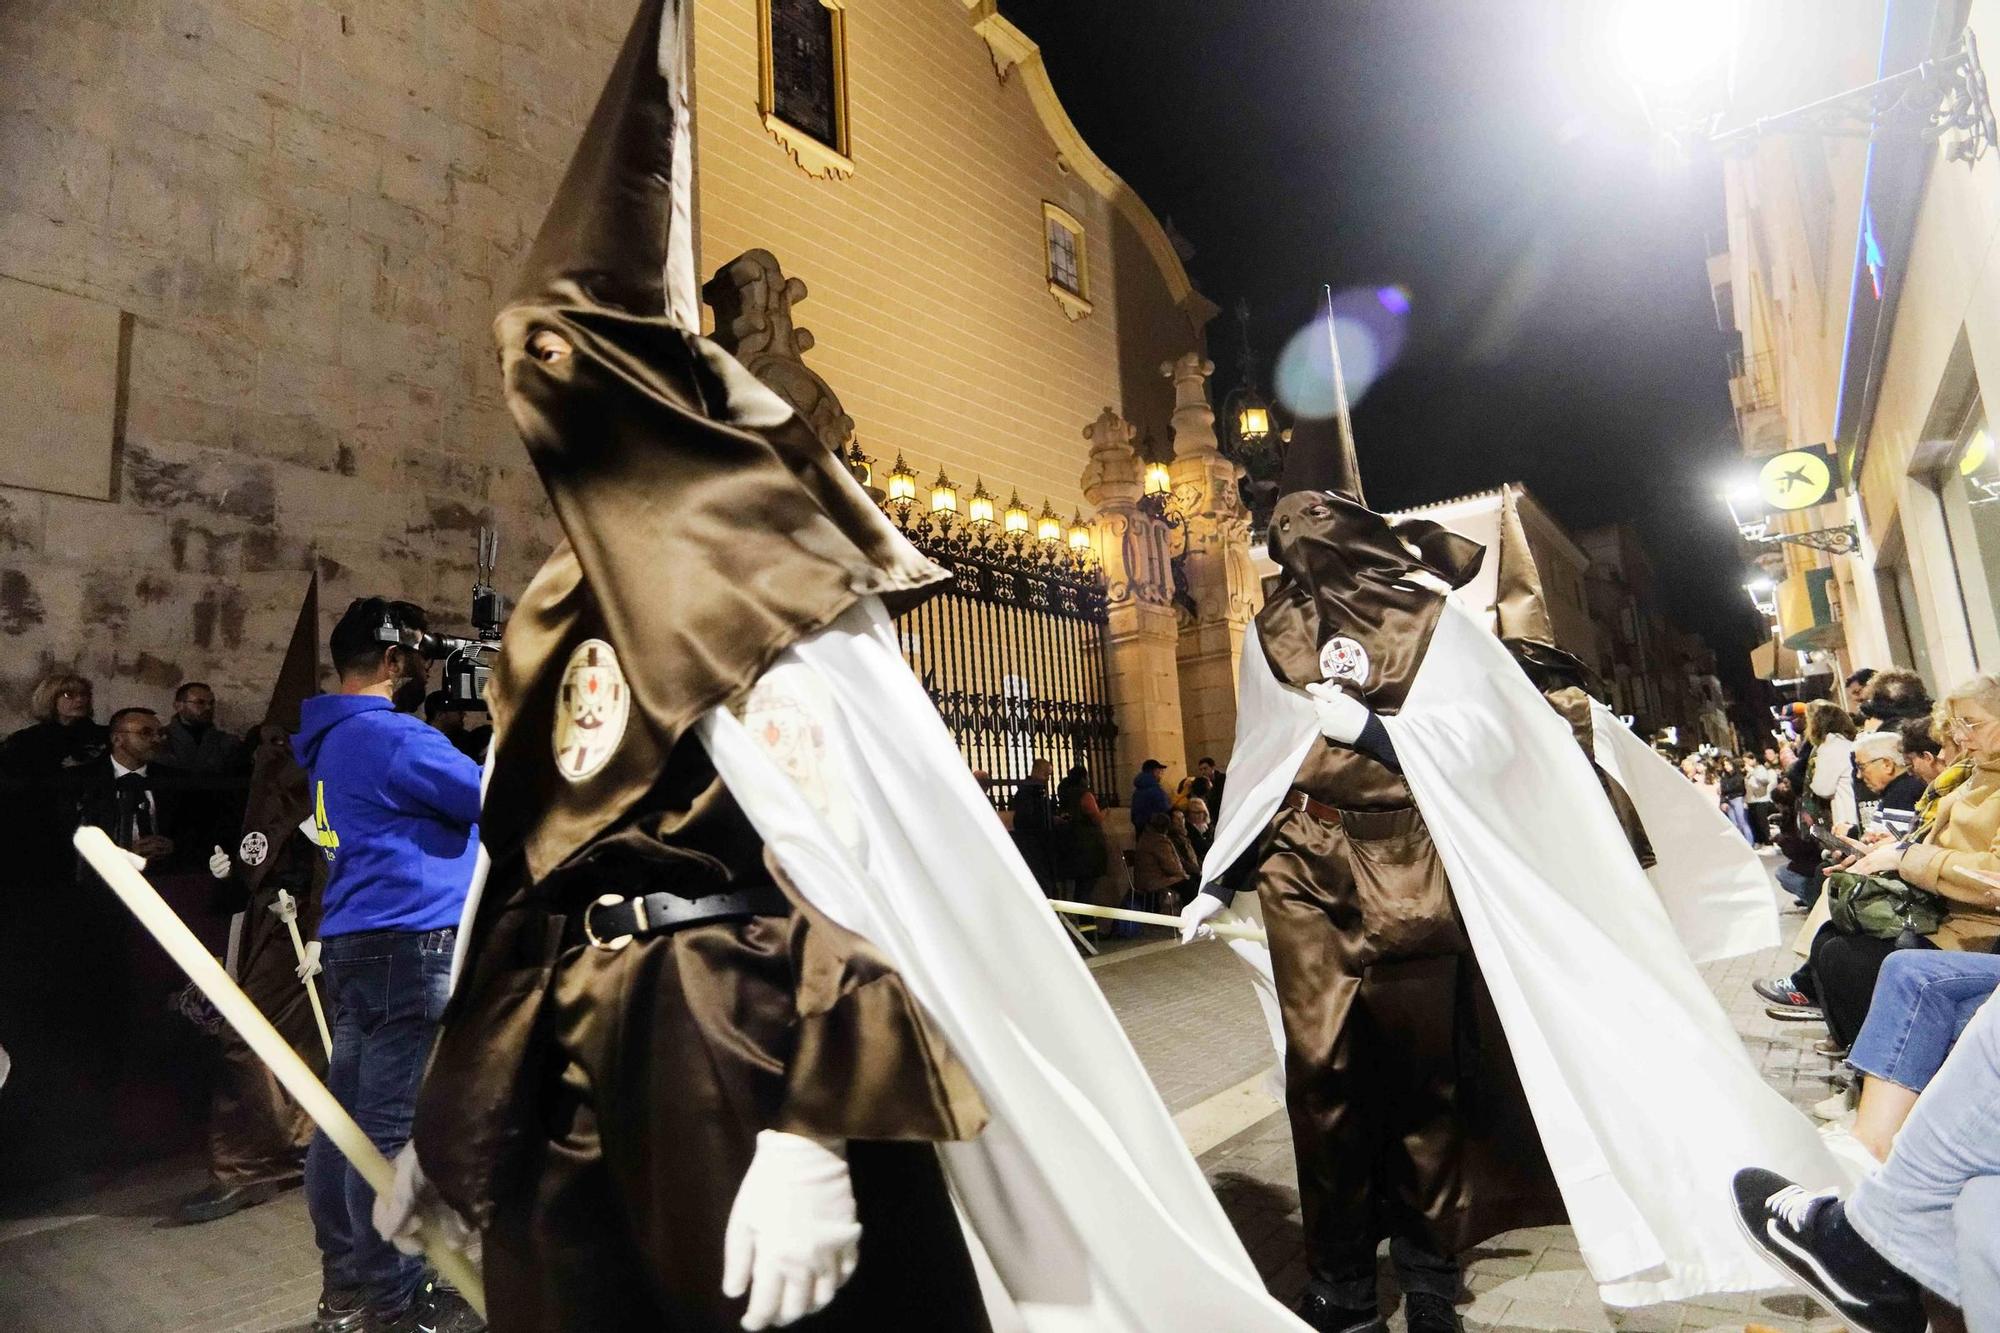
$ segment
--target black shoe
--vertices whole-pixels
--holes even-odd
[[[1774,1266],[1807,1291],[1827,1312],[1861,1333],[1923,1333],[1927,1320],[1916,1283],[1895,1268],[1861,1238],[1845,1220],[1843,1207],[1831,1191],[1812,1195],[1775,1172],[1754,1168],[1737,1171],[1732,1184],[1738,1219],[1746,1235]]]
[[[269,1201],[279,1192],[276,1184],[258,1184],[231,1188],[213,1183],[183,1200],[176,1209],[174,1219],[178,1224],[191,1225],[214,1221],[250,1207]]]
[[[1444,1297],[1429,1293],[1413,1292],[1405,1296],[1405,1315],[1409,1333],[1463,1333],[1463,1327],[1454,1302]]]
[[[1790,975],[1783,977],[1757,980],[1752,983],[1753,991],[1772,1005],[1793,1008],[1817,1008],[1815,1002],[1794,984]]]
[[[377,1315],[380,1333],[483,1333],[487,1325],[457,1290],[433,1278],[427,1281],[404,1311],[393,1317]]]
[[[323,1287],[310,1333],[378,1333],[379,1327],[368,1308],[363,1294],[357,1290]]]
[[[1387,1333],[1387,1326],[1376,1307],[1346,1308],[1338,1306],[1319,1292],[1308,1290],[1294,1311],[1316,1333]]]

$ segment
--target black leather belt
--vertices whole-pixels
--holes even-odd
[[[607,951],[621,950],[635,939],[659,935],[718,920],[759,916],[783,916],[791,914],[790,902],[775,884],[766,883],[739,890],[691,898],[664,891],[632,896],[610,893],[600,896],[579,915],[572,915],[566,934],[572,944],[577,934],[592,947]]]

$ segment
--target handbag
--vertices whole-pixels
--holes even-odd
[[[1939,894],[1907,884],[1897,877],[1881,875],[1859,875],[1849,871],[1832,871],[1825,876],[1830,918],[1835,927],[1845,933],[1901,942],[1903,935],[1930,936],[1940,928],[1946,914],[1945,900]]]

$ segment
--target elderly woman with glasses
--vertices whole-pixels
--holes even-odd
[[[1874,848],[1846,868],[1858,874],[1893,875],[1910,885],[1937,893],[1946,901],[1944,921],[1926,943],[1941,948],[1989,953],[2000,939],[2000,676],[1982,675],[1965,682],[1946,696],[1948,739],[1961,750],[1968,775],[1937,800],[1919,834]],[[1855,1039],[1868,1012],[1884,960],[1895,950],[1894,942],[1838,933],[1828,926],[1814,941],[1812,961],[1833,1043],[1844,1048]]]

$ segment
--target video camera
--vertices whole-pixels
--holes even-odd
[[[462,638],[397,625],[387,615],[374,634],[378,642],[413,649],[427,660],[444,662],[442,690],[446,707],[464,711],[487,711],[485,695],[493,663],[497,656],[508,611],[505,599],[492,585],[498,550],[497,530],[483,526],[478,533],[478,552],[470,618],[477,638]]]

